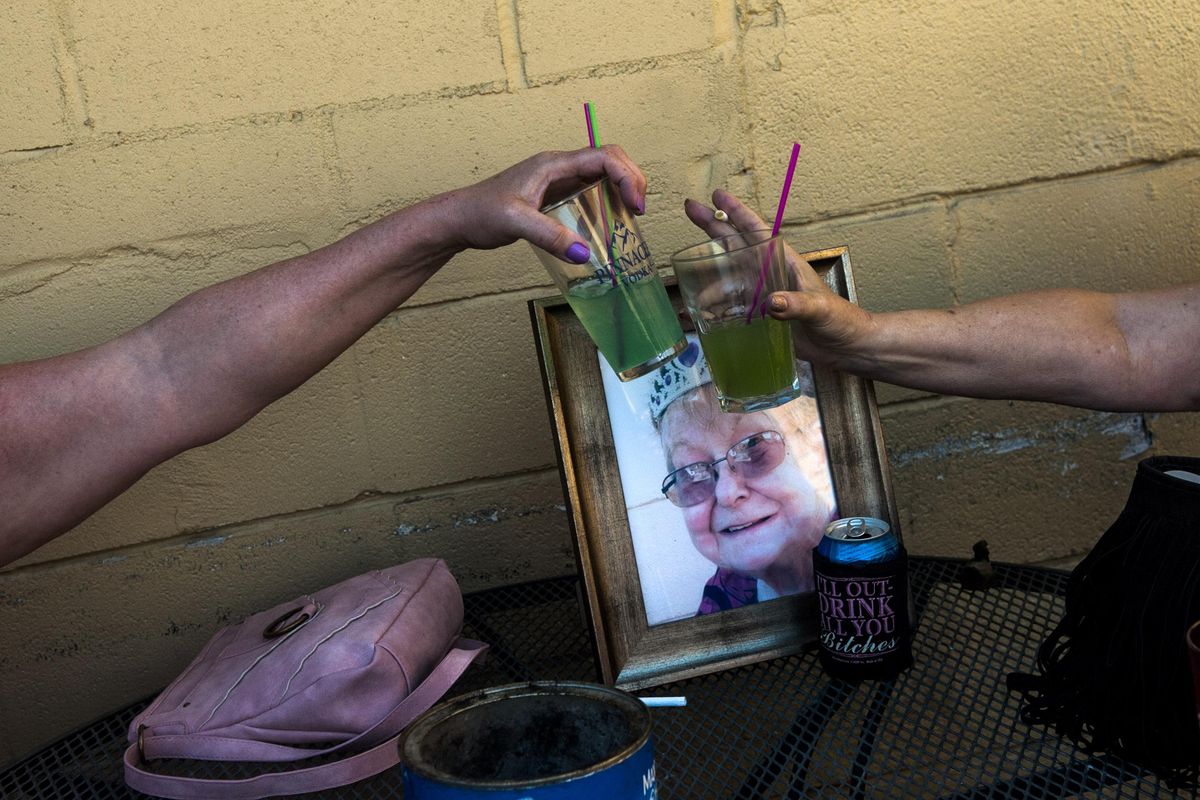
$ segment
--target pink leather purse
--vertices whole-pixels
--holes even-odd
[[[344,785],[372,775],[399,763],[398,734],[416,717],[433,705],[487,646],[460,636],[464,610],[458,585],[442,559],[422,559],[359,576],[260,613],[218,631],[186,670],[131,722],[125,760],[126,784],[144,793],[171,798],[257,798],[314,791]],[[289,762],[353,750],[355,754],[329,763],[235,780],[200,779],[154,773],[147,764],[161,758],[267,762]]]

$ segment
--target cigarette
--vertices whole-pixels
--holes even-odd
[[[638,698],[649,708],[664,707],[683,707],[687,705],[686,697],[679,696],[673,697],[642,697]]]

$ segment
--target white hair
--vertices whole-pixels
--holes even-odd
[[[780,406],[755,413],[762,413],[771,420],[773,428],[782,434],[787,445],[788,456],[809,479],[814,489],[820,496],[834,498],[832,480],[817,401],[811,390],[811,379],[806,385],[809,389],[798,397]],[[672,463],[670,451],[666,444],[672,426],[678,424],[703,424],[710,415],[721,413],[713,383],[706,383],[679,396],[664,412],[657,425],[666,457],[668,473],[680,466]]]

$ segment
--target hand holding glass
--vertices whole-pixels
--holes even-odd
[[[723,411],[751,412],[781,405],[801,394],[802,386],[797,371],[789,323],[767,316],[763,310],[769,293],[791,288],[783,238],[764,230],[741,232],[685,248],[671,256],[678,284],[697,332],[715,383],[719,403]]]
[[[533,248],[595,344],[623,382],[648,373],[683,350],[687,342],[635,218],[606,177],[541,210],[575,232],[588,244],[592,257],[582,265],[567,263],[538,248]]]

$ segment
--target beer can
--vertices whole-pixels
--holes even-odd
[[[905,549],[887,522],[872,517],[849,517],[830,522],[818,546],[812,550],[820,619],[819,655],[826,672],[832,677],[853,681],[869,679],[885,680],[894,678],[911,664],[907,556]]]

